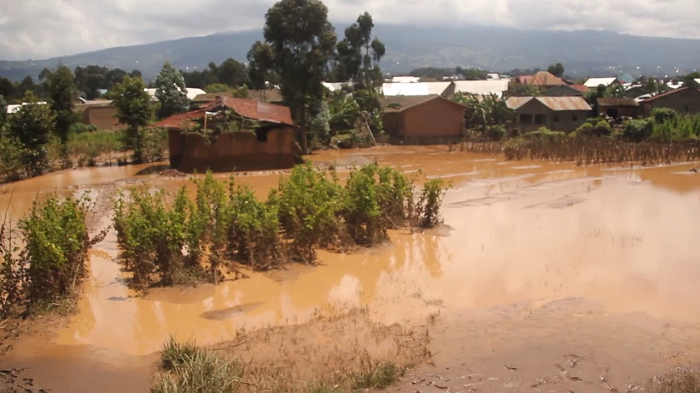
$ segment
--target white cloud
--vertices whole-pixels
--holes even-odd
[[[46,58],[123,45],[130,45],[228,31],[253,29],[262,27],[265,12],[275,0],[30,0],[0,0],[0,59]],[[335,22],[349,22],[362,12],[369,11],[377,23],[395,23],[449,26],[472,23],[527,28],[564,29],[605,29],[634,34],[673,37],[700,38],[700,26],[696,22],[697,0],[638,0],[633,3],[625,0],[454,0],[326,0],[331,20]]]

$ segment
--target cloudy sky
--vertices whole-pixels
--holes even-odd
[[[0,0],[0,60],[40,59],[117,46],[138,44],[218,32],[261,28],[266,10],[273,4],[275,0]],[[332,22],[349,22],[362,12],[369,11],[377,22],[432,25],[469,24],[501,25],[519,28],[576,29],[607,29],[623,33],[684,38],[700,38],[700,25],[697,21],[700,0],[408,0],[325,0]]]

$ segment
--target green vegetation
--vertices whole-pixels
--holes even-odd
[[[470,109],[465,111],[465,123],[468,129],[476,131],[476,136],[491,141],[498,141],[503,139],[506,135],[506,131],[503,125],[513,120],[515,116],[515,111],[507,107],[505,100],[500,99],[497,95],[493,94],[481,97],[471,94],[456,93],[452,99],[456,102],[468,107]]]
[[[278,188],[271,190],[266,202],[259,202],[249,188],[235,185],[233,178],[226,182],[216,181],[210,173],[203,179],[195,180],[197,191],[194,201],[189,198],[184,188],[174,196],[161,191],[154,192],[144,185],[122,194],[116,201],[114,222],[122,255],[121,262],[125,271],[132,273],[129,283],[131,287],[142,290],[155,286],[168,286],[202,281],[217,282],[226,278],[228,273],[236,271],[234,262],[258,271],[279,268],[290,260],[308,263],[314,262],[318,248],[338,251],[357,246],[372,246],[388,240],[387,230],[407,225],[430,227],[441,224],[440,204],[447,186],[438,179],[428,180],[420,198],[415,203],[413,181],[393,169],[371,165],[352,171],[345,185],[341,184],[335,173],[315,170],[309,163],[294,168],[289,179],[281,179]]]
[[[47,105],[40,104],[32,93],[28,93],[24,99],[25,104],[17,112],[10,117],[7,132],[8,139],[6,148],[13,152],[9,156],[19,155],[21,164],[25,167],[21,170],[21,176],[34,176],[39,175],[48,167],[47,154],[47,146],[50,140],[51,133],[54,128],[55,116]],[[9,165],[10,169],[15,165]],[[14,149],[19,149],[16,153]]]
[[[125,141],[125,146],[129,149],[133,151],[133,159],[135,163],[141,163],[145,161],[145,153],[147,134],[145,128],[150,122],[153,116],[154,109],[151,103],[149,94],[144,90],[146,86],[141,79],[126,76],[121,83],[117,85],[111,90],[109,95],[117,109],[117,117],[120,123],[127,126]]]
[[[307,113],[309,103],[322,100],[324,92],[322,84],[327,64],[335,54],[336,36],[333,27],[327,19],[328,9],[320,0],[281,0],[273,5],[267,12],[264,33],[265,40],[270,46],[272,54],[272,68],[280,78],[281,91],[297,120],[300,127],[301,147],[305,153],[308,149],[307,133],[310,118]]]
[[[239,362],[231,360],[213,351],[199,347],[192,343],[180,343],[171,338],[163,347],[160,353],[159,373],[154,378],[151,385],[151,392],[160,393],[234,392],[238,390],[244,369],[243,365]]]
[[[158,113],[158,118],[163,119],[173,115],[185,112],[189,109],[189,101],[187,97],[187,90],[184,78],[181,72],[170,65],[167,61],[163,67],[155,82],[156,90],[155,95],[159,102]]]
[[[8,222],[4,221],[0,227],[0,254],[2,254],[1,281],[0,311],[3,317],[14,316],[27,312],[32,312],[59,307],[64,301],[72,299],[76,294],[80,284],[87,275],[86,265],[89,248],[104,238],[105,230],[90,240],[85,219],[90,205],[87,196],[78,199],[51,197],[43,203],[35,202],[31,214],[18,222],[19,236],[23,247],[17,246]]]

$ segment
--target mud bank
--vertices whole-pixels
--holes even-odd
[[[507,162],[495,157],[448,151],[443,147],[385,147],[353,152],[326,152],[310,159],[320,162],[378,162],[411,174],[418,171],[452,180],[453,185],[444,202],[445,229],[423,233],[390,232],[391,244],[347,255],[319,252],[319,266],[293,265],[290,269],[263,274],[246,272],[251,278],[217,285],[155,290],[142,298],[125,288],[116,260],[118,252],[113,231],[91,254],[91,277],[85,284],[78,312],[65,327],[39,342],[24,338],[12,353],[0,361],[0,367],[27,367],[39,380],[52,382],[54,391],[81,391],[72,377],[87,364],[96,364],[94,373],[108,379],[133,375],[134,391],[147,389],[153,354],[170,335],[183,340],[193,339],[203,345],[213,345],[261,328],[305,324],[318,315],[338,315],[362,306],[372,324],[412,326],[435,318],[442,328],[434,330],[433,365],[418,369],[414,375],[423,392],[440,388],[427,377],[430,373],[454,380],[470,370],[481,377],[485,391],[532,391],[538,375],[547,380],[562,374],[553,362],[564,363],[569,353],[597,361],[588,375],[567,373],[588,382],[608,366],[610,383],[619,390],[649,373],[664,372],[670,364],[693,361],[699,352],[700,297],[697,231],[700,214],[700,175],[689,175],[692,164],[645,168],[613,167],[588,168],[542,162]],[[14,218],[28,210],[34,197],[48,192],[71,193],[117,184],[117,189],[136,181],[147,181],[154,187],[175,190],[190,182],[156,175],[156,170],[143,166],[65,171],[3,187],[0,206],[5,209],[13,194],[10,209]],[[286,173],[252,172],[238,175],[236,182],[252,186],[260,197]],[[656,345],[642,350],[633,339],[648,340]],[[455,391],[469,391],[467,382],[449,386]],[[541,391],[569,386],[540,384]],[[672,361],[659,361],[679,352],[686,353]],[[593,391],[603,385],[585,385]],[[504,368],[504,361],[518,369]]]

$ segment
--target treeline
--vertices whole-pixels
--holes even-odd
[[[134,70],[129,73],[119,68],[111,69],[102,66],[92,65],[84,67],[78,66],[72,72],[76,95],[91,100],[101,96],[100,90],[108,90],[117,84],[121,83],[126,75],[141,78],[142,73],[138,70]],[[48,86],[49,81],[49,77],[55,70],[45,68],[40,74],[37,82],[30,76],[25,77],[21,82],[13,82],[6,78],[0,76],[0,96],[3,96],[8,103],[15,104],[21,103],[24,96],[27,92],[31,92],[41,100],[45,100],[49,98],[50,94],[50,90]]]

